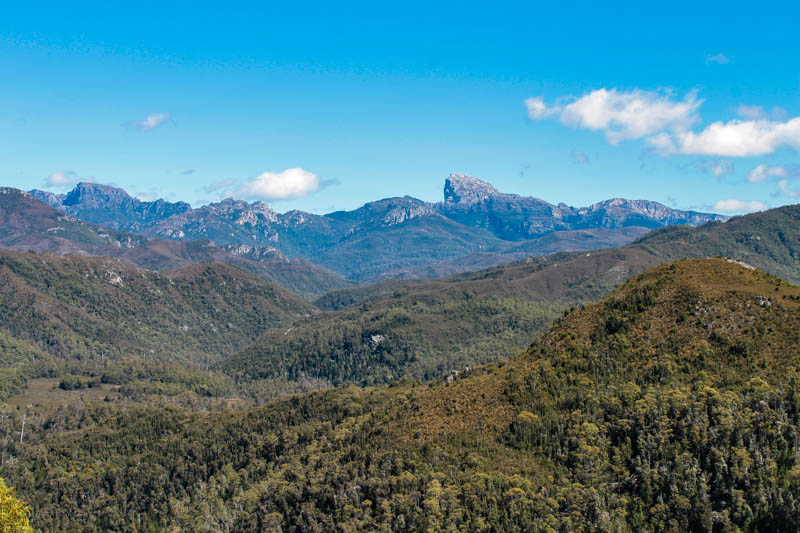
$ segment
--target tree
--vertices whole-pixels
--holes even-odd
[[[7,487],[3,479],[0,477],[0,533],[33,533],[33,530],[29,524],[30,509],[27,505],[14,496],[12,488]]]

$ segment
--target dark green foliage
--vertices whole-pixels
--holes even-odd
[[[429,379],[449,371],[487,363],[513,354],[526,346],[560,311],[561,307],[518,299],[473,298],[462,294],[460,298],[453,297],[442,303],[417,299],[401,299],[365,304],[359,309],[316,315],[287,328],[270,330],[253,346],[224,360],[219,367],[225,372],[246,379],[280,378],[292,381],[317,378],[338,385],[349,383],[364,385],[385,383],[402,378]]]

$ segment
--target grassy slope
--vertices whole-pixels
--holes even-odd
[[[683,531],[796,531],[800,525],[800,469],[795,448],[800,414],[799,388],[800,290],[768,275],[717,259],[666,264],[633,279],[605,300],[569,314],[521,356],[426,386],[401,385],[366,390],[344,389],[302,396],[244,412],[202,416],[174,410],[142,409],[115,415],[89,409],[77,421],[62,413],[61,427],[72,432],[42,431],[23,444],[6,441],[19,460],[1,467],[0,472],[34,506],[34,523],[48,531],[91,526],[98,530],[125,529],[142,519],[142,529],[184,528],[199,531],[306,530]],[[7,435],[19,420],[12,417],[2,422]]]

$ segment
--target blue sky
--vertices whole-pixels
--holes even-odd
[[[265,200],[280,211],[297,208],[320,213],[353,208],[373,199],[407,194],[431,201],[440,199],[443,180],[451,172],[471,173],[503,190],[578,206],[613,197],[653,199],[676,207],[737,213],[800,201],[800,47],[795,31],[800,9],[794,2],[768,4],[681,2],[646,6],[639,2],[611,8],[590,3],[430,3],[261,3],[123,4],[44,2],[29,8],[20,2],[3,8],[0,27],[0,167],[3,185],[66,192],[76,180],[112,183],[144,198],[155,196],[201,204],[228,196]]]

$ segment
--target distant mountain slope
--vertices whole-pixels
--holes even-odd
[[[794,283],[800,283],[800,205],[790,205],[766,211],[733,218],[724,223],[707,224],[696,228],[681,226],[657,230],[626,246],[583,253],[558,253],[541,257],[528,257],[518,261],[473,272],[467,272],[438,280],[386,281],[369,287],[358,287],[334,291],[315,302],[323,309],[339,309],[389,297],[400,288],[408,294],[429,294],[433,292],[466,292],[507,296],[524,295],[538,301],[561,301],[568,302],[596,300],[630,277],[663,262],[676,259],[726,256],[738,258]]]
[[[137,233],[158,221],[191,210],[191,206],[184,202],[171,203],[161,199],[154,201],[142,201],[127,194],[123,189],[94,183],[78,183],[74,189],[65,195],[55,195],[46,191],[36,190],[29,191],[32,195],[51,206],[62,210],[82,220],[120,230]]]
[[[176,271],[160,273],[130,266],[116,259],[71,256],[61,257],[45,254],[0,251],[0,331],[62,359],[85,360],[135,355],[166,360],[208,361],[246,346],[267,329],[290,324],[300,317],[314,312],[313,306],[292,293],[233,266],[218,264],[202,264]]]
[[[211,241],[178,241],[152,238],[91,224],[44,204],[33,196],[16,189],[0,188],[0,247],[23,251],[49,252],[60,255],[69,253],[116,257],[130,264],[154,270],[175,269],[202,262],[216,262],[236,265],[265,279],[282,285],[306,297],[314,297],[336,288],[351,285],[338,275],[301,259],[289,259],[273,247],[242,245],[217,246]]]
[[[428,203],[409,196],[379,200],[352,211],[339,211],[322,216],[298,211],[278,213],[264,203],[228,199],[195,209],[183,203],[142,202],[115,188],[82,183],[66,196],[32,190],[39,199],[91,222],[114,223],[118,227],[153,237],[181,240],[210,240],[220,245],[272,246],[290,257],[301,257],[355,280],[375,280],[395,276],[424,276],[462,271],[466,256],[483,253],[483,266],[511,261],[525,254],[542,254],[557,251],[591,250],[608,246],[620,246],[641,235],[644,230],[675,224],[697,225],[710,221],[727,219],[719,215],[674,210],[655,202],[614,199],[583,208],[554,205],[539,199],[503,193],[478,178],[453,173],[445,181],[443,202]]]
[[[45,530],[110,529],[135,521],[142,530],[306,531],[332,530],[343,524],[354,530],[594,532],[687,531],[797,531],[800,527],[800,468],[794,440],[800,429],[799,373],[800,289],[766,274],[720,259],[683,261],[660,266],[631,280],[604,300],[567,314],[521,356],[423,385],[404,384],[364,390],[350,388],[300,396],[242,412],[191,414],[176,409],[142,408],[106,414],[108,408],[59,413],[58,423],[73,430],[36,432],[23,443],[8,438],[5,451],[17,460],[0,465],[0,472],[34,508],[34,526]],[[19,415],[10,414],[8,428],[19,424]],[[40,468],[40,457],[46,457],[50,468]],[[81,426],[79,422],[93,416],[96,422]]]
[[[711,221],[725,221],[727,216],[676,210],[655,202],[640,200],[613,199],[597,203],[585,208],[574,208],[564,204],[554,205],[537,198],[502,193],[487,183],[470,176],[452,173],[445,182],[444,202],[436,204],[436,210],[446,216],[472,227],[482,227],[504,240],[521,240],[534,238],[555,231],[607,228],[645,227],[651,229],[674,224],[698,225]]]

